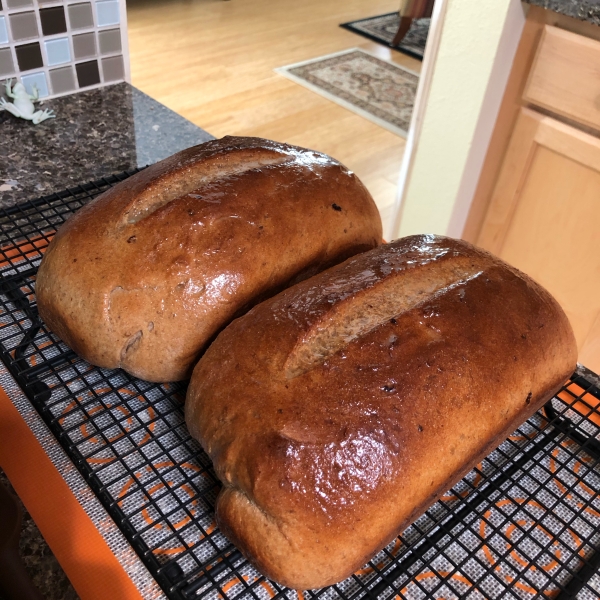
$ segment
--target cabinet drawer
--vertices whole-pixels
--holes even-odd
[[[523,97],[524,101],[541,107],[593,128],[600,129],[600,42],[551,26],[546,26],[543,33],[530,75],[526,85]]]

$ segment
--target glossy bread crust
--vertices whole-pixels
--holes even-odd
[[[295,589],[310,589],[332,584],[351,575],[396,536],[554,394],[576,366],[576,346],[571,327],[557,302],[531,279],[491,255],[464,242],[435,236],[412,236],[359,255],[279,294],[235,321],[220,334],[195,368],[186,400],[186,420],[190,431],[207,451],[224,486],[216,502],[219,527],[266,576]]]
[[[256,138],[227,137],[185,150],[127,179],[78,211],[60,228],[45,255],[38,273],[36,293],[40,315],[53,331],[83,358],[100,367],[122,368],[136,376],[153,382],[186,379],[205,346],[228,322],[257,301],[355,254],[377,246],[381,239],[381,219],[372,198],[356,176],[330,157],[313,151]]]

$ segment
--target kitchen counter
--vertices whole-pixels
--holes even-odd
[[[79,359],[60,360],[60,345],[38,331],[28,310],[34,307],[32,294],[29,306],[6,300],[3,305],[4,345],[8,350],[34,330],[35,353],[26,357],[39,373],[28,380],[29,399],[0,362],[0,463],[74,584],[61,588],[40,562],[37,571],[46,600],[76,600],[76,591],[87,600],[167,600],[163,589],[181,592],[177,597],[240,598],[246,585],[245,597],[264,598],[275,597],[296,598],[289,590],[280,591],[233,554],[226,555],[228,543],[216,529],[211,510],[218,485],[197,445],[188,439],[183,418],[183,396],[175,386],[132,381],[123,374],[88,367]],[[540,417],[531,425],[525,425],[489,460],[483,461],[462,487],[458,487],[424,518],[404,539],[413,544],[426,531],[446,531],[443,538],[426,542],[436,554],[409,554],[423,558],[413,580],[399,579],[392,589],[406,597],[422,596],[426,585],[448,595],[483,593],[489,598],[547,590],[548,573],[555,558],[574,569],[592,544],[588,531],[600,528],[596,495],[581,496],[597,482],[591,468],[573,460],[572,443],[564,446],[560,429],[546,427]],[[1,120],[11,131],[3,140],[13,165],[4,182],[5,203],[9,204],[154,161],[210,136],[129,86],[123,85],[47,103],[63,112],[61,129],[59,119],[33,127],[27,123]],[[330,597],[344,598],[373,596],[373,570],[387,572],[378,587],[396,579],[409,546],[396,540],[377,567],[367,567],[336,587]],[[8,268],[20,271],[13,280],[23,292],[33,289],[33,272],[23,268],[23,255],[33,262],[40,253],[35,237],[11,232],[14,245],[5,246]],[[39,414],[43,413],[66,446],[76,449],[74,464]],[[6,229],[11,231],[26,226],[26,213],[21,220],[10,217]],[[464,501],[453,526],[448,518],[448,508]],[[571,575],[563,568],[557,583],[564,587]],[[43,388],[33,386],[47,381],[50,403],[45,402]],[[464,497],[481,487],[481,497]],[[511,530],[519,532],[510,551]],[[545,542],[551,532],[564,538]],[[504,470],[505,459],[519,461]],[[3,156],[0,168],[8,168],[10,162]],[[567,481],[573,495],[562,493]],[[97,496],[90,485],[103,487]],[[527,537],[538,526],[538,537]],[[42,233],[47,241],[52,230]]]
[[[40,103],[40,107],[54,110],[57,116],[34,126],[31,122],[16,118],[6,112],[0,112],[0,130],[2,134],[2,152],[0,156],[0,208],[7,207],[115,173],[152,164],[188,147],[213,139],[211,135],[127,83],[113,85]],[[30,577],[47,600],[77,600],[77,595],[29,514],[22,506],[24,513],[20,551]],[[11,486],[0,469],[0,485]]]
[[[525,0],[528,4],[536,5],[549,10],[595,24],[600,26],[600,0]]]
[[[112,174],[154,163],[182,149],[213,139],[211,135],[127,83],[119,84],[46,101],[40,107],[55,110],[56,118],[47,120],[35,126],[29,121],[19,119],[4,111],[0,113],[0,129],[4,143],[0,160],[0,207],[6,207]]]

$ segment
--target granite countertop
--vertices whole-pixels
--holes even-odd
[[[549,10],[585,21],[600,25],[600,0],[525,0],[528,4],[536,5]]]
[[[6,207],[133,168],[146,166],[188,147],[213,139],[211,135],[127,83],[119,84],[46,101],[40,107],[55,110],[56,117],[36,125],[5,112],[0,112],[1,151],[0,156],[0,207]]]

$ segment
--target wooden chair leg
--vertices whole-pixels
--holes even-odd
[[[19,544],[22,516],[20,507],[15,497],[0,482],[0,596],[6,600],[43,600],[43,597],[35,587],[28,575],[19,553]]]
[[[391,44],[393,47],[398,46],[403,39],[410,28],[413,19],[410,17],[401,17],[399,27],[397,32]]]

